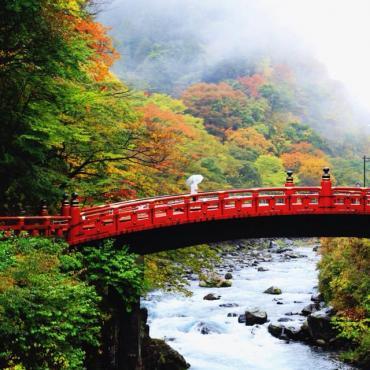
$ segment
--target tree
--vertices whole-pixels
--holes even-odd
[[[218,84],[211,84],[201,83],[193,85],[186,90],[182,95],[182,99],[187,107],[190,114],[200,117],[204,119],[205,126],[210,133],[223,138],[227,129],[237,129],[241,127],[245,127],[250,125],[260,118],[260,107],[253,104],[248,99],[241,91],[233,89],[229,84],[222,82]]]
[[[262,155],[257,158],[255,163],[255,167],[256,167],[261,177],[262,186],[283,186],[285,179],[285,173],[282,161],[278,158],[271,155]]]
[[[249,127],[247,128],[243,128],[234,131],[230,130],[226,131],[226,136],[229,144],[233,144],[241,148],[247,149],[252,148],[258,152],[256,153],[262,154],[266,154],[273,151],[273,144],[269,141],[253,127]]]
[[[249,76],[239,77],[237,80],[241,86],[245,88],[248,95],[254,98],[258,98],[261,96],[259,90],[266,82],[266,78],[261,74],[255,74],[251,76]]]
[[[95,289],[78,280],[75,276],[65,270],[81,267],[78,259],[67,251],[67,245],[46,239],[36,238],[12,238],[0,241],[0,366],[4,368],[21,365],[28,369],[82,369],[88,351],[99,346],[101,315],[98,309],[99,299]]]
[[[59,177],[58,173],[48,168],[52,161],[49,156],[50,151],[61,130],[68,129],[60,124],[56,113],[60,113],[60,103],[66,89],[65,80],[77,80],[86,84],[87,77],[81,66],[86,65],[91,55],[91,51],[74,26],[76,17],[85,15],[83,8],[87,1],[73,2],[44,0],[16,1],[5,0],[1,7],[0,16],[2,20],[0,34],[0,88],[2,92],[0,100],[0,112],[2,119],[0,138],[0,174],[3,179],[0,186],[0,203],[3,211],[9,211],[19,203],[36,205],[46,192],[53,198],[59,192],[52,183]]]
[[[319,284],[320,290],[323,294],[326,302],[332,305],[337,312],[333,322],[339,331],[339,338],[345,339],[349,344],[349,348],[340,356],[344,359],[350,362],[354,362],[362,368],[367,368],[370,363],[370,354],[369,350],[370,338],[369,319],[370,321],[370,302],[369,298],[370,282],[370,243],[368,239],[345,238],[327,238],[322,240],[322,246],[321,250],[322,258],[319,264]]]

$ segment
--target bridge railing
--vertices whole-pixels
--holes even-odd
[[[18,235],[23,232],[33,236],[47,236],[66,237],[70,227],[70,221],[71,217],[57,216],[28,216],[22,217],[0,217],[0,230],[6,235],[14,234]]]
[[[67,237],[69,244],[79,244],[90,240],[101,239],[121,234],[180,224],[233,218],[299,214],[352,213],[370,214],[370,189],[354,187],[332,187],[328,169],[325,169],[320,186],[313,186],[305,187],[295,186],[290,172],[284,187],[243,189],[233,189],[221,191],[203,192],[195,194],[184,194],[173,196],[165,196],[120,202],[102,206],[79,208],[77,193],[72,196],[71,205],[66,197],[63,202],[61,216],[48,216],[44,209],[43,216],[29,217],[0,217],[0,230],[8,231],[13,230],[17,233],[25,231],[33,235],[53,235]]]

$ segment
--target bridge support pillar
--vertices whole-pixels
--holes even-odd
[[[140,308],[140,299],[138,298],[137,302],[133,306],[131,312],[126,312],[122,315],[120,328],[119,343],[120,350],[119,351],[119,370],[143,370],[141,353],[143,332],[141,316],[142,316]]]
[[[107,294],[103,299],[102,305],[104,306],[104,311],[109,315],[109,319],[105,322],[102,332],[102,355],[97,357],[100,364],[96,365],[97,361],[93,361],[93,366],[88,366],[88,370],[143,370],[142,359],[142,341],[146,334],[145,327],[145,321],[142,320],[143,314],[140,305],[140,296],[136,297],[130,307],[130,311],[128,312],[120,294],[113,288],[107,290]],[[137,264],[144,264],[143,257],[138,257]]]

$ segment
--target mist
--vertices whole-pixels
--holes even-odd
[[[121,78],[132,86],[150,91],[158,91],[177,96],[189,85],[200,81],[214,82],[256,72],[256,66],[271,63],[286,63],[292,66],[298,78],[310,83],[311,78],[327,86],[350,104],[337,114],[343,116],[343,126],[368,126],[363,122],[368,121],[367,106],[370,96],[367,87],[370,83],[370,73],[365,64],[370,61],[365,45],[360,45],[367,37],[364,15],[369,14],[370,6],[365,0],[346,1],[290,0],[113,0],[106,4],[99,16],[100,21],[111,28],[110,32],[121,55],[113,70]],[[349,116],[354,112],[358,115],[356,125]]]

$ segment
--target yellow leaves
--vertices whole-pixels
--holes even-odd
[[[282,154],[281,158],[286,169],[290,169],[297,173],[301,181],[301,185],[318,185],[320,179],[322,174],[322,169],[325,167],[330,167],[330,163],[325,154],[320,150],[313,147],[312,144],[305,142],[302,142],[292,145],[290,152]],[[333,176],[331,180],[334,180]]]
[[[83,0],[59,0],[59,7],[63,10],[65,11],[68,10],[70,14],[77,15],[79,15],[81,11],[81,6],[87,1]]]

